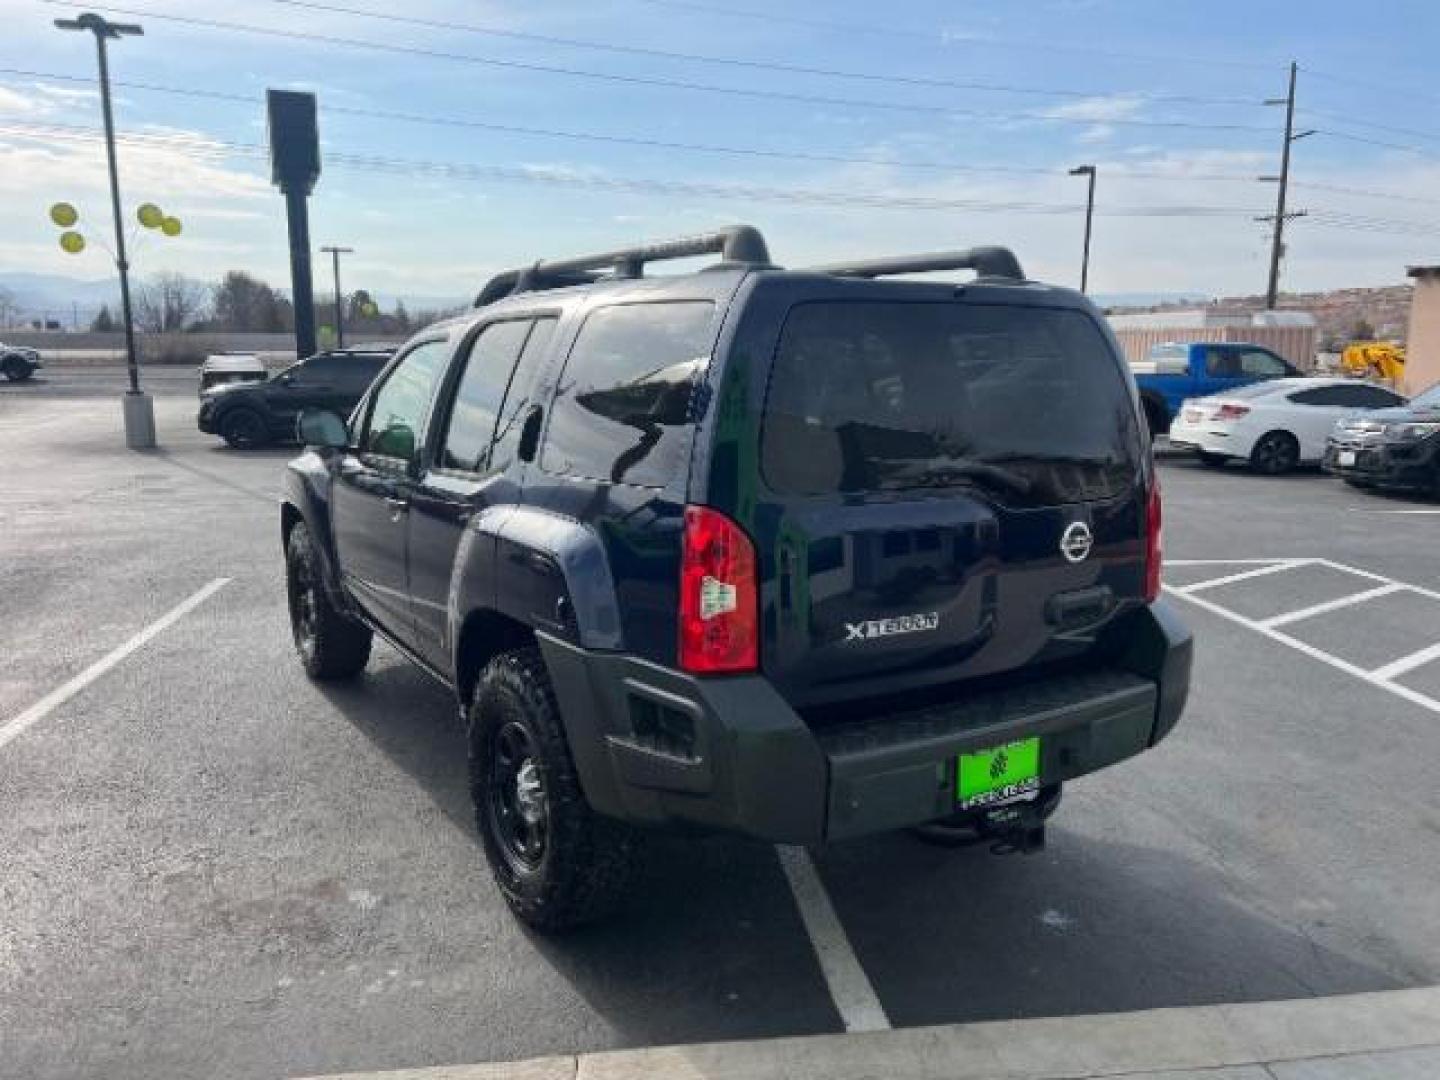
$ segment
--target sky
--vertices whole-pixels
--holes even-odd
[[[132,257],[138,275],[171,270],[209,280],[238,268],[288,288],[284,203],[268,179],[265,88],[307,89],[318,95],[323,171],[310,204],[313,244],[346,244],[345,283],[387,296],[472,296],[492,272],[541,259],[746,221],[761,228],[782,266],[998,242],[1014,249],[1032,278],[1078,283],[1086,181],[1067,172],[1080,163],[1099,168],[1090,286],[1097,293],[1174,292],[1226,295],[1264,291],[1270,226],[1252,219],[1274,211],[1276,186],[1256,178],[1278,173],[1285,110],[1262,101],[1284,96],[1290,60],[1298,61],[1296,131],[1316,130],[1293,144],[1291,208],[1308,212],[1288,225],[1283,285],[1295,291],[1404,283],[1407,264],[1440,262],[1440,4],[1430,0],[1207,0],[890,0],[882,5],[851,0],[407,0],[131,0],[93,10],[145,27],[110,50],[126,218],[148,200],[183,220],[180,238],[144,235]],[[0,269],[101,279],[113,270],[102,244],[110,237],[93,39],[52,27],[85,7],[51,0],[0,0]],[[45,208],[62,198],[76,205],[89,246],[79,257],[62,253]],[[329,288],[328,266],[316,265],[316,290]]]

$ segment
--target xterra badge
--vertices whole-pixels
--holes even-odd
[[[846,642],[864,641],[876,638],[938,629],[939,620],[938,613],[910,615],[880,620],[870,620],[860,623],[846,623]]]

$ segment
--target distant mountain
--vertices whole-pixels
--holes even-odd
[[[80,322],[87,325],[102,306],[108,304],[114,310],[119,306],[118,283],[116,279],[88,280],[53,274],[18,272],[0,272],[0,290],[7,292],[16,310],[15,317],[17,321],[45,318],[59,320],[66,328],[77,315]]]
[[[1121,308],[1140,309],[1166,305],[1204,305],[1210,301],[1208,294],[1171,292],[1163,293],[1103,293],[1091,295],[1092,301],[1102,308]]]
[[[1308,293],[1281,293],[1277,302],[1277,309],[1309,312],[1315,316],[1321,348],[1327,350],[1361,337],[1403,341],[1407,333],[1413,287],[1408,284],[1378,287],[1341,289]],[[1266,299],[1258,294],[1201,301],[1172,301],[1128,307],[1127,313],[1188,309],[1204,306],[1229,313],[1248,314],[1264,310]]]

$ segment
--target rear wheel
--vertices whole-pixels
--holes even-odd
[[[500,654],[482,671],[470,709],[469,730],[471,792],[482,842],[497,883],[512,912],[530,927],[547,932],[561,931],[608,915],[623,896],[631,879],[638,844],[634,829],[595,813],[586,800],[568,748],[551,684],[538,649],[532,646]]]
[[[0,369],[3,373],[6,379],[12,382],[19,382],[30,378],[33,372],[29,364],[17,357],[10,357],[5,360],[3,365]]]
[[[1250,461],[1251,467],[1258,473],[1271,476],[1283,474],[1293,470],[1299,464],[1299,445],[1294,436],[1285,431],[1274,431],[1266,434],[1259,439],[1251,450]]]
[[[222,418],[219,425],[220,434],[230,446],[239,449],[248,449],[265,445],[269,440],[268,426],[263,416],[251,408],[236,408],[227,412]]]
[[[371,651],[373,636],[369,628],[335,608],[325,590],[316,551],[306,525],[302,521],[292,528],[287,541],[287,596],[294,643],[307,674],[319,681],[341,680],[355,677],[366,667]]]

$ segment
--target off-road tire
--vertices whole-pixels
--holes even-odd
[[[1271,431],[1262,436],[1253,446],[1250,457],[1250,465],[1255,472],[1269,476],[1278,476],[1292,471],[1299,465],[1300,451],[1298,442],[1293,435],[1285,431]]]
[[[566,740],[552,685],[537,646],[529,646],[496,655],[481,672],[468,714],[470,784],[479,833],[496,882],[515,917],[539,932],[560,932],[609,915],[627,891],[637,859],[639,843],[635,829],[595,813],[586,801]],[[528,739],[540,784],[544,813],[544,837],[541,849],[530,865],[516,855],[509,843],[499,804],[503,795],[492,781],[497,769],[503,771],[501,737],[518,735],[517,726]]]
[[[307,526],[301,521],[292,527],[286,544],[287,594],[292,631],[297,653],[308,675],[318,681],[335,681],[353,678],[364,671],[371,653],[373,634],[368,627],[336,609],[325,590],[318,556]]]
[[[270,440],[268,426],[263,416],[252,408],[238,407],[229,410],[221,416],[218,426],[220,435],[234,449],[252,449],[266,445]]]

